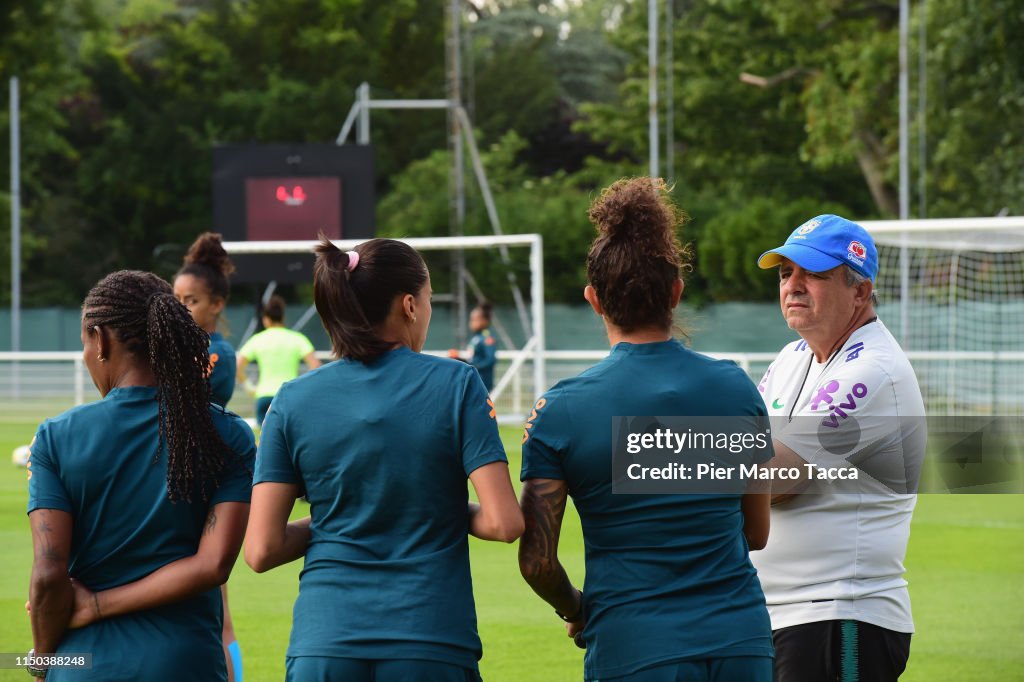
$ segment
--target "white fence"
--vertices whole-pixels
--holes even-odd
[[[1024,351],[988,352],[913,351],[908,354],[916,370],[929,413],[937,415],[1024,415]],[[99,397],[85,368],[81,352],[0,352],[0,424],[34,422]],[[496,377],[502,377],[495,390],[496,406],[503,422],[521,421],[540,392],[534,387],[533,354],[529,351],[499,351]],[[606,356],[608,351],[545,351],[544,356],[549,386],[564,378],[574,376]],[[708,353],[714,357],[732,360],[745,370],[756,384],[773,359],[775,353]],[[228,407],[244,416],[252,415],[252,402],[240,388]],[[329,359],[328,353],[318,353],[322,358]],[[437,355],[446,355],[444,351],[432,351]]]

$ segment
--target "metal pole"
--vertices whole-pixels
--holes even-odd
[[[20,351],[21,323],[20,317],[21,309],[21,272],[20,176],[19,83],[17,77],[11,77],[10,82],[10,143],[11,241],[11,351],[16,352]],[[15,380],[15,391],[17,391],[17,384]]]
[[[76,406],[84,403],[85,382],[84,378],[85,372],[84,363],[82,355],[78,354],[74,359],[73,363],[74,367],[74,403]]]
[[[899,9],[899,149],[899,219],[904,220],[909,219],[909,87],[908,50],[909,28],[909,0],[900,0]]]
[[[450,130],[451,170],[449,189],[450,213],[450,231],[453,236],[464,235],[465,207],[464,153],[460,118],[457,111],[461,106],[461,75],[460,0],[451,0],[449,14],[447,95],[450,105],[448,116]],[[464,276],[465,266],[465,251],[458,247],[452,255],[452,282],[456,304],[455,309],[454,332],[457,347],[464,347],[467,341],[466,322],[468,316]]]
[[[370,142],[370,128],[369,109],[368,102],[370,98],[370,90],[368,82],[364,82],[357,88],[357,100],[360,106],[357,125],[357,144],[362,145],[368,145]]]
[[[665,128],[666,134],[665,169],[665,179],[670,186],[674,180],[674,66],[673,49],[674,15],[673,0],[666,0],[666,8],[665,15],[666,19],[665,62],[666,117]]]
[[[658,82],[657,75],[658,21],[657,0],[648,0],[648,31],[649,81],[649,171],[652,178],[659,176],[659,160],[658,147],[659,141],[658,118]]]
[[[350,131],[356,120],[358,114],[361,108],[358,96],[359,91],[357,88],[356,93],[356,98],[349,112],[335,141],[335,144],[340,146],[346,143]]]
[[[503,235],[500,222],[495,205],[472,132],[472,127],[463,107],[457,107],[454,111],[461,119],[465,136],[465,141],[470,153],[470,157],[478,184],[492,228],[496,235]],[[506,267],[506,277],[511,290],[525,335],[532,335],[532,327],[526,314],[525,305],[515,274],[511,266],[511,260],[506,246],[499,243],[499,254]]]
[[[17,77],[11,77],[10,82],[10,147],[11,227],[11,351],[16,352],[20,351],[21,326],[21,264],[20,183],[19,85]],[[20,399],[20,369],[16,360],[12,365],[11,386],[13,399]]]
[[[533,314],[534,364],[534,399],[537,399],[548,389],[545,360],[546,345],[545,341],[544,308],[543,246],[543,241],[541,235],[536,235],[530,249],[531,270],[533,274],[531,285],[531,305]]]
[[[899,170],[899,220],[907,220],[909,216],[909,88],[908,61],[909,11],[909,0],[900,0],[899,9]],[[901,238],[900,261],[901,301],[900,306],[900,340],[906,350],[909,345],[909,252],[907,234]]]
[[[919,206],[918,217],[922,219],[927,217],[926,185],[927,171],[926,163],[927,159],[926,127],[927,117],[927,81],[926,74],[927,52],[926,45],[927,0],[920,0],[919,9],[919,60],[918,83],[918,145],[919,185],[918,189],[919,199]]]
[[[305,326],[317,313],[315,304],[310,304],[300,317],[291,327],[292,330],[297,331],[301,331]]]

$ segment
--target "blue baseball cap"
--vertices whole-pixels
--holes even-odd
[[[878,272],[878,254],[873,240],[866,230],[856,223],[835,215],[825,214],[811,219],[795,229],[782,246],[763,253],[758,260],[759,268],[766,269],[778,266],[784,257],[810,272],[823,272],[844,264],[873,282]]]

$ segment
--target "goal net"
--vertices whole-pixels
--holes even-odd
[[[912,359],[930,415],[1024,415],[1024,218],[1020,217],[861,222],[878,245],[880,265],[876,286],[880,299],[879,314]]]
[[[500,252],[504,258],[508,249],[527,249],[529,300],[524,300],[515,285],[513,293],[518,314],[509,320],[494,319],[492,324],[503,337],[503,350],[499,351],[491,397],[502,421],[519,421],[540,394],[549,387],[545,361],[544,292],[542,238],[537,234],[414,238],[400,240],[423,253],[430,266],[435,290],[445,281],[442,274],[437,271],[439,265],[449,261],[436,257],[462,250],[468,252]],[[317,242],[310,241],[251,241],[247,242],[224,242],[224,249],[231,254],[310,253]],[[477,283],[483,273],[467,270],[465,277],[471,288],[479,290]],[[341,250],[349,250],[366,240],[332,240]],[[427,348],[424,352],[437,355],[447,355],[447,348]],[[508,258],[503,266],[496,257],[490,263],[492,267],[508,268]],[[513,335],[503,333],[506,326],[515,328]],[[510,343],[513,337],[524,340],[518,344]],[[465,325],[467,320],[455,320],[456,325]]]

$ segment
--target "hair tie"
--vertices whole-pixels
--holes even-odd
[[[162,295],[166,294],[167,292],[156,291],[152,293],[147,297],[146,304],[147,309],[151,306],[155,298]]]
[[[355,250],[346,252],[348,257],[347,271],[352,272],[357,266],[359,262],[359,253]]]

